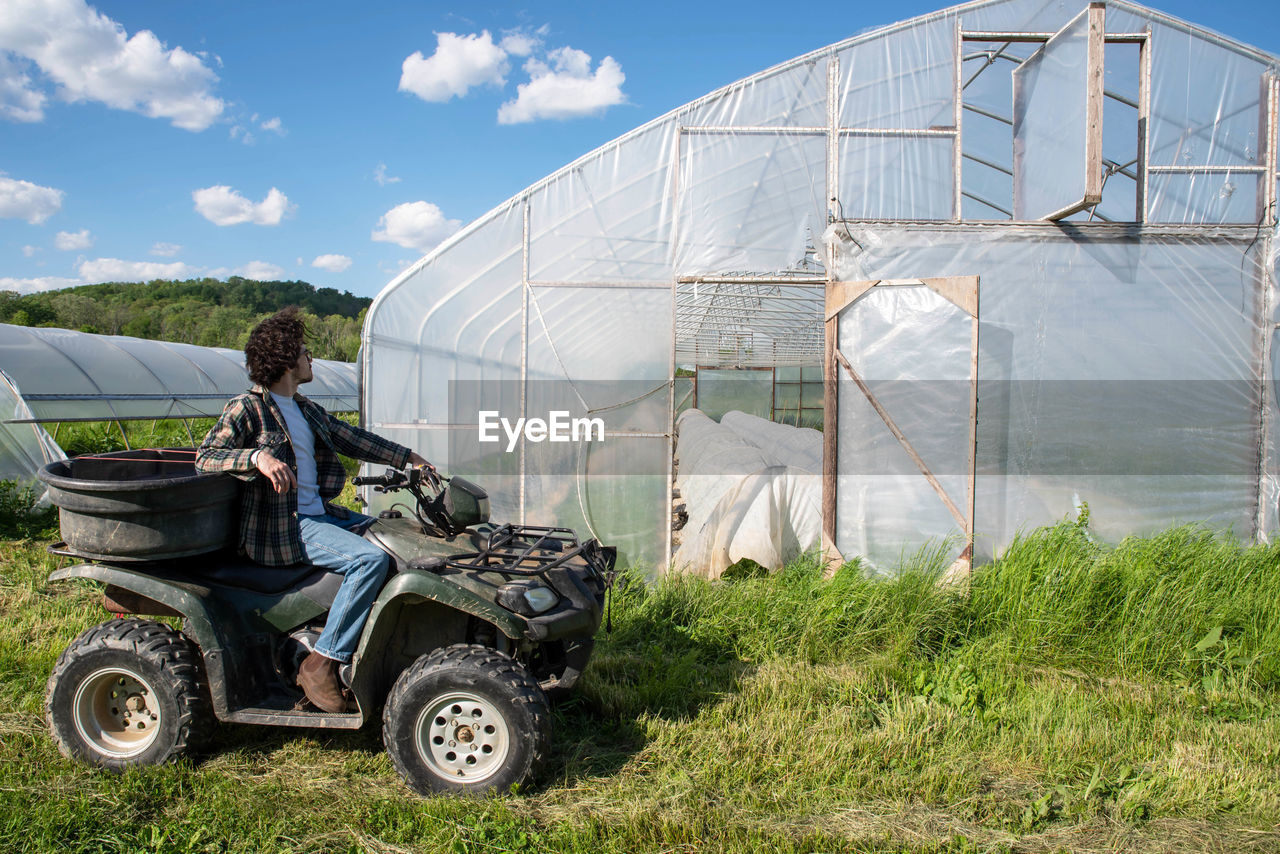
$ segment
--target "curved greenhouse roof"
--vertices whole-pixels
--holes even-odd
[[[662,566],[670,554],[671,441],[679,373],[731,369],[824,370],[828,426],[823,529],[838,552],[884,565],[927,542],[952,538],[989,555],[1023,525],[1055,520],[1086,500],[1106,508],[1094,520],[1113,536],[1192,518],[1263,535],[1276,528],[1272,370],[1278,58],[1129,2],[980,0],[856,36],[753,75],[670,112],[571,163],[479,218],[392,281],[372,304],[364,329],[366,422],[458,471],[482,478],[495,494],[495,515],[589,529],[618,544],[630,559]],[[1205,423],[1167,425],[1131,408],[1099,409],[1107,394],[1049,412],[1059,381],[1201,382],[1183,409]],[[605,421],[603,443],[556,446],[534,440],[473,447],[481,410],[532,418],[554,406]],[[954,383],[962,399],[930,401],[919,382]],[[977,378],[1013,384],[978,403]],[[916,383],[910,395],[875,389],[879,381]],[[1155,435],[1163,445],[1154,459],[1134,437]],[[1110,441],[1111,457],[1091,456],[1091,436]],[[1206,471],[1178,469],[1178,460],[1211,459]]]
[[[227,400],[249,387],[243,352],[178,343],[85,333],[76,331],[0,324],[0,367],[13,381],[30,411],[23,421],[52,422],[217,417]],[[314,360],[315,381],[307,386],[306,394],[332,411],[359,410],[356,365],[326,360]]]

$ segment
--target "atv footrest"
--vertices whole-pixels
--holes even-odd
[[[360,728],[364,719],[361,714],[354,712],[339,714],[326,713],[307,704],[300,692],[281,690],[278,686],[261,695],[243,699],[249,704],[230,711],[222,719],[230,722],[265,725],[350,729]]]
[[[242,708],[228,714],[223,720],[230,722],[248,724],[305,727],[341,729],[358,729],[363,723],[363,716],[357,713],[331,714],[325,712],[288,709],[256,708]]]

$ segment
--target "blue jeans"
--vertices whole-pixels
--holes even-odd
[[[353,512],[345,520],[326,513],[319,515],[299,515],[300,533],[307,562],[335,571],[344,577],[331,608],[324,628],[316,644],[316,652],[343,663],[349,662],[358,645],[363,627],[373,603],[386,577],[390,564],[390,555],[349,529],[360,527],[370,521],[369,517]]]

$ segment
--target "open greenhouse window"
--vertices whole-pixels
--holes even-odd
[[[775,367],[774,373],[772,412],[771,420],[793,426],[821,429],[823,425],[824,399],[823,369],[821,365],[792,365]]]
[[[961,218],[971,220],[1056,220],[1113,222],[1141,220],[1142,155],[1142,72],[1146,34],[1105,34],[1105,9],[1095,3],[1056,34],[963,32],[960,88],[963,111],[961,181]]]

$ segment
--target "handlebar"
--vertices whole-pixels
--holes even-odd
[[[392,491],[404,488],[414,489],[423,483],[435,489],[439,489],[441,485],[441,478],[434,468],[428,465],[419,467],[411,467],[403,471],[388,467],[382,475],[374,476],[359,476],[352,478],[352,485],[357,486],[373,486],[376,491]]]
[[[372,486],[375,492],[386,493],[407,490],[414,496],[417,509],[411,511],[425,529],[432,526],[447,534],[452,528],[443,505],[445,486],[450,480],[438,473],[434,466],[427,464],[420,466],[413,466],[402,471],[388,467],[382,475],[353,477],[351,483],[356,486]]]
[[[387,469],[383,475],[377,476],[357,476],[352,479],[352,484],[356,486],[372,486],[384,488],[407,485],[408,479],[404,474],[393,469]]]

